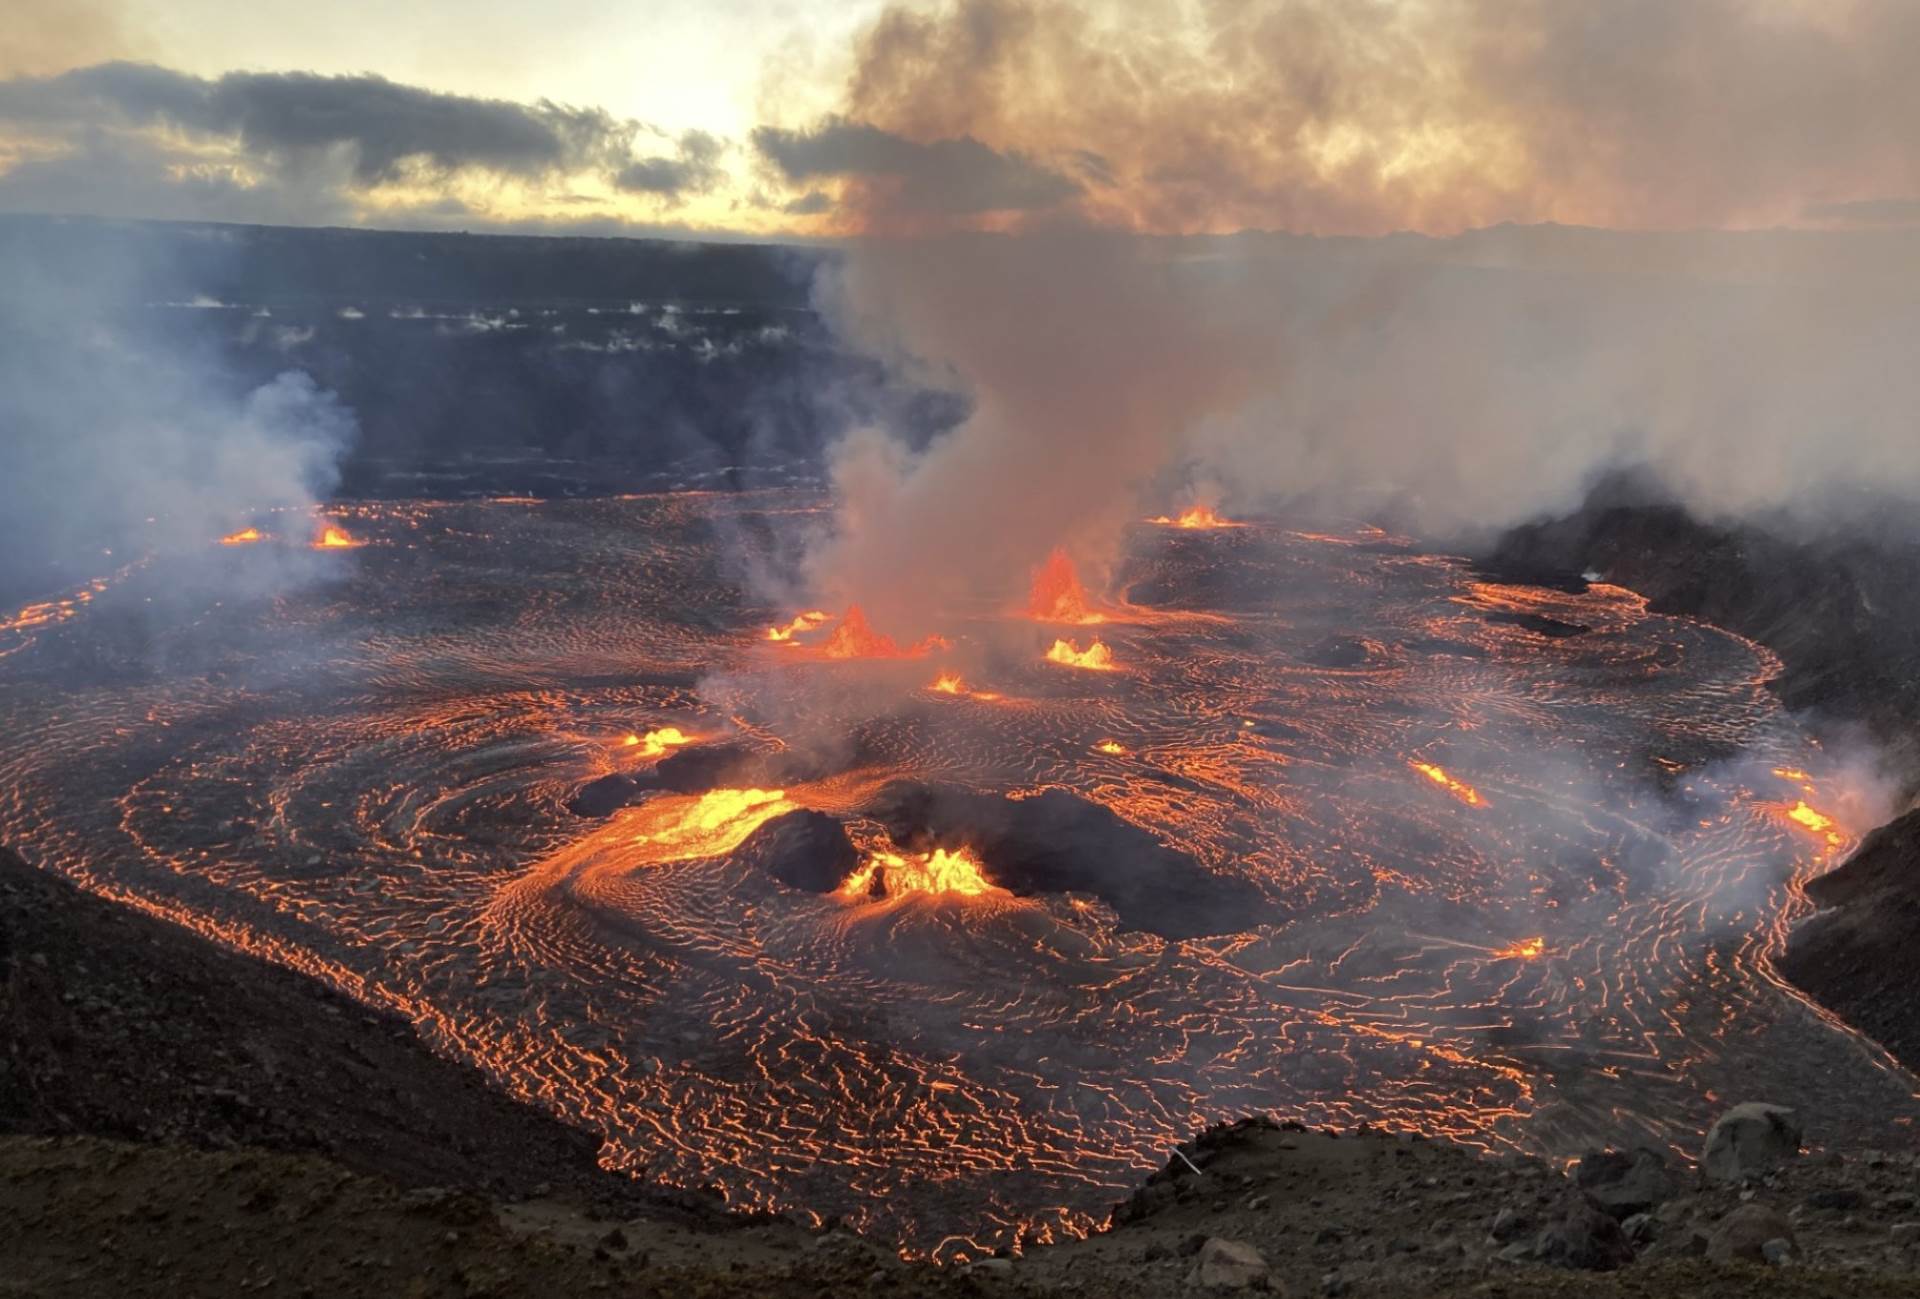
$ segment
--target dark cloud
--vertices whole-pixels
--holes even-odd
[[[519,183],[549,205],[599,209],[614,228],[624,223],[588,181],[654,199],[664,212],[691,195],[709,193],[726,184],[727,141],[698,130],[670,138],[641,123],[546,100],[525,103],[437,92],[372,76],[324,76],[306,72],[232,73],[211,80],[146,63],[108,62],[47,76],[0,79],[0,144],[12,145],[13,167],[0,174],[0,210],[80,212],[111,216],[295,223],[358,223],[376,206],[383,219],[432,224],[485,218],[453,183],[473,176]],[[653,136],[672,144],[661,156],[635,157],[636,141]],[[397,182],[404,188],[374,195],[376,188]]]
[[[725,147],[719,139],[704,131],[690,130],[679,138],[677,156],[652,157],[633,162],[616,174],[615,183],[623,191],[644,193],[677,200],[687,195],[709,192],[725,178],[725,172],[718,163]]]
[[[203,159],[147,141],[94,133],[81,140],[70,153],[22,162],[0,176],[0,211],[87,213],[120,217],[300,224],[333,224],[351,222],[354,209],[338,187],[311,179],[257,184],[232,167],[205,163]]]
[[[806,193],[781,205],[781,211],[789,215],[806,216],[821,215],[831,210],[833,206],[832,198],[821,190],[811,190]]]
[[[635,128],[597,109],[572,108],[545,101],[529,104],[448,94],[395,83],[376,76],[324,76],[308,73],[231,73],[211,81],[153,65],[114,62],[47,77],[0,81],[0,118],[36,127],[78,129],[163,127],[195,135],[235,139],[249,156],[296,169],[345,150],[353,179],[363,186],[393,179],[409,164],[444,172],[474,168],[523,178],[609,165],[626,156]]]
[[[1032,211],[1056,206],[1081,192],[1078,183],[1017,153],[996,151],[969,135],[922,143],[858,122],[832,118],[809,132],[766,127],[755,130],[752,143],[790,183],[828,177],[886,181],[892,186],[891,200],[904,210],[959,215],[1004,211]]]

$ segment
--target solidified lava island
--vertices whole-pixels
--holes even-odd
[[[414,1022],[437,1046],[603,1141],[603,1163],[662,1183],[718,1189],[732,1205],[835,1217],[936,1259],[1085,1232],[1200,1124],[1270,1110],[1316,1125],[1370,1123],[1560,1158],[1600,1144],[1691,1148],[1729,1096],[1819,1107],[1831,1126],[1869,1135],[1915,1118],[1913,1097],[1882,1053],[1781,983],[1769,963],[1808,904],[1800,887],[1854,845],[1833,804],[1827,760],[1765,689],[1780,666],[1766,649],[1606,585],[1504,586],[1396,535],[1185,512],[1139,522],[1110,583],[1091,591],[1064,554],[1008,584],[1026,597],[954,612],[934,634],[912,639],[849,609],[770,608],[741,577],[740,550],[777,555],[825,506],[811,493],[773,492],[342,506],[296,536],[226,536],[216,555],[240,576],[281,547],[313,548],[324,580],[270,602],[217,602],[157,625],[137,611],[169,582],[164,563],[123,571],[4,625],[0,839],[86,887],[302,971]]]

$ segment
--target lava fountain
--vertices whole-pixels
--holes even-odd
[[[870,854],[836,891],[844,898],[897,897],[913,894],[944,896],[979,897],[995,890],[978,858],[966,848],[937,848],[917,855],[878,850]]]
[[[628,733],[621,741],[621,748],[638,750],[636,756],[643,758],[653,758],[662,756],[674,749],[694,743],[696,737],[689,735],[676,726],[666,726],[643,733]]]
[[[1046,661],[1056,664],[1085,670],[1110,671],[1115,668],[1110,648],[1103,641],[1093,640],[1085,650],[1078,649],[1077,642],[1057,638],[1045,653]]]
[[[1095,624],[1106,621],[1105,616],[1090,604],[1072,560],[1062,548],[1055,548],[1033,575],[1027,608],[1028,616],[1038,621]]]
[[[1197,504],[1188,508],[1176,516],[1161,515],[1147,520],[1153,524],[1188,530],[1215,530],[1246,527],[1244,523],[1223,518],[1209,505]]]

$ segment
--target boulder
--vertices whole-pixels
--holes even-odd
[[[1510,1243],[1527,1231],[1531,1223],[1528,1217],[1518,1209],[1510,1205],[1502,1208],[1498,1211],[1489,1226],[1489,1240],[1493,1243],[1505,1245]]]
[[[1665,1157],[1656,1150],[1640,1146],[1630,1151],[1591,1151],[1581,1159],[1575,1170],[1575,1184],[1615,1219],[1622,1221],[1637,1214],[1647,1213],[1679,1191],[1679,1182]]]
[[[1187,1278],[1188,1285],[1213,1290],[1268,1289],[1272,1279],[1269,1265],[1258,1250],[1244,1243],[1212,1236],[1206,1240],[1198,1252],[1195,1264]]]
[[[1759,1176],[1798,1155],[1802,1142],[1802,1130],[1792,1110],[1758,1101],[1737,1105],[1719,1117],[1708,1132],[1701,1160],[1702,1170],[1711,1181],[1736,1182]]]
[[[1767,1246],[1772,1241],[1786,1241],[1788,1257],[1798,1250],[1791,1222],[1775,1208],[1756,1202],[1748,1202],[1737,1207],[1720,1220],[1708,1234],[1706,1256],[1714,1262],[1770,1262]]]
[[[1531,1252],[1533,1258],[1548,1265],[1572,1269],[1602,1271],[1611,1270],[1633,1262],[1634,1252],[1619,1223],[1583,1192],[1573,1189],[1563,1198],[1554,1217],[1538,1236]]]

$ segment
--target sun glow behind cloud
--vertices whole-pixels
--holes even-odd
[[[1920,220],[1920,150],[1902,124],[1920,114],[1920,93],[1894,53],[1920,40],[1920,10],[1902,0],[1865,0],[1846,9],[1751,0],[1692,6],[1594,6],[1579,0],[1418,0],[1364,6],[1333,0],[1199,7],[1176,0],[910,0],[836,5],[747,0],[614,11],[585,0],[561,0],[536,15],[506,0],[392,6],[137,0],[97,12],[28,0],[0,66],[0,209],[445,228],[816,235],[1015,229],[1070,218],[1132,232],[1448,233],[1509,220],[1659,228]],[[444,126],[472,157],[439,154],[425,137]],[[543,129],[556,132],[556,152],[512,153]]]

